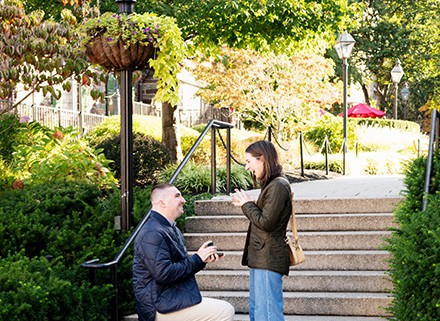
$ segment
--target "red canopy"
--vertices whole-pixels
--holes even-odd
[[[386,114],[382,111],[374,108],[366,104],[362,103],[350,107],[347,111],[347,115],[348,117],[361,118],[380,118],[384,116]],[[343,116],[343,113],[340,113],[339,116]]]

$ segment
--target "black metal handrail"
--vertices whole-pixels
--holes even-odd
[[[215,193],[216,189],[216,168],[215,129],[227,129],[227,142],[226,146],[227,152],[226,158],[227,186],[227,191],[229,194],[231,187],[231,178],[230,174],[231,170],[231,139],[230,130],[233,126],[232,124],[216,120],[211,120],[205,128],[175,171],[169,180],[168,183],[172,184],[184,167],[209,130],[211,130],[211,175],[212,193]],[[111,316],[113,321],[117,321],[119,319],[118,302],[118,291],[117,268],[123,257],[133,242],[143,226],[147,222],[150,217],[151,207],[141,221],[140,221],[113,260],[109,262],[99,263],[100,259],[95,259],[82,263],[80,267],[90,269],[90,276],[92,284],[96,284],[96,271],[99,269],[104,269],[109,268],[111,271],[111,282],[115,289],[115,293],[111,303]]]
[[[432,112],[431,126],[430,133],[429,146],[426,166],[425,177],[424,193],[422,207],[422,211],[425,211],[427,206],[428,197],[431,178],[432,167],[434,147],[435,143],[436,137],[437,118],[438,114],[437,110],[434,109]]]

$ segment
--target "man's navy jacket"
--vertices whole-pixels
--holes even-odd
[[[206,265],[197,254],[189,256],[181,234],[177,227],[171,225],[169,221],[157,212],[152,211],[150,219],[146,222],[135,239],[133,269],[133,281],[136,306],[140,321],[154,321],[156,312],[165,313],[174,312],[192,306],[201,302],[201,295],[194,275],[203,269]]]

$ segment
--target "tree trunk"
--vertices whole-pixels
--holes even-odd
[[[370,100],[369,96],[368,89],[365,85],[366,84],[362,84],[362,92],[363,90],[364,97],[366,104],[370,105]]]
[[[182,154],[180,140],[180,135],[176,120],[177,108],[172,106],[167,101],[162,104],[162,141],[169,150],[172,161],[182,160]]]

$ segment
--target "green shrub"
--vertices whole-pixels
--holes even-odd
[[[95,151],[83,140],[77,138],[78,133],[71,128],[51,130],[35,122],[30,122],[20,129],[18,140],[24,142],[14,147],[15,152],[10,166],[16,179],[23,181],[24,185],[39,184],[43,184],[50,180],[79,181],[86,181],[102,185],[111,184],[115,182],[114,178],[109,171],[107,167],[109,162],[99,150]]]
[[[361,167],[362,173],[358,174],[378,175],[397,174],[403,174],[404,160],[405,158],[401,155],[397,153],[383,152],[379,152],[375,153],[371,152],[372,153],[363,153],[356,159],[352,159],[348,162],[350,163],[353,161],[359,163]]]
[[[107,139],[113,138],[115,136],[120,135],[120,115],[115,116],[107,117],[103,122],[94,128],[86,134],[86,138],[92,146],[96,146],[102,142]],[[148,135],[152,137],[157,140],[161,140],[162,133],[162,129],[161,118],[152,116],[147,116],[133,115],[133,133],[140,133]]]
[[[211,146],[210,133],[208,133],[196,149],[191,157],[191,161],[200,164],[209,164],[211,157]],[[181,137],[181,143],[182,153],[185,157],[187,155],[199,137],[199,134],[192,133]]]
[[[325,138],[327,137],[330,149],[333,153],[337,153],[341,150],[343,141],[343,117],[334,116],[328,113],[320,118],[315,124],[311,130],[305,133],[305,138],[309,141],[314,142],[317,147],[321,148],[324,144]],[[347,145],[349,149],[353,148],[357,138],[354,131],[354,123],[350,120],[347,119]]]
[[[423,145],[428,144],[428,137],[419,131],[402,130],[398,128],[386,127],[382,127],[375,124],[365,125],[367,124],[361,124],[355,127],[356,134],[359,138],[360,147],[359,150],[368,151],[392,151],[409,153],[414,154],[416,143],[417,141],[421,141]],[[388,139],[383,139],[385,137]]]
[[[343,163],[342,156],[343,155],[339,154],[338,155],[330,157],[329,157],[328,161],[329,171],[337,173],[343,173]],[[317,159],[313,160],[305,160],[304,163],[304,167],[305,169],[326,170],[326,166],[325,159]]]
[[[134,184],[140,186],[146,186],[150,184],[155,184],[156,180],[156,172],[168,164],[171,160],[169,150],[161,143],[150,136],[138,133],[134,133],[133,138],[133,176]],[[108,138],[97,145],[98,150],[102,150],[106,158],[113,161],[113,162],[109,164],[110,169],[114,171],[116,178],[121,179],[121,150],[120,135],[115,135]]]
[[[67,266],[78,264],[97,255],[110,259],[113,253],[106,253],[100,246],[112,247],[111,244],[118,235],[113,228],[114,216],[119,215],[120,206],[116,206],[119,202],[120,194],[118,190],[104,190],[90,184],[70,182],[61,182],[51,181],[50,184],[41,184],[19,190],[5,192],[0,199],[0,256],[5,257],[10,253],[16,253],[23,251],[26,256],[31,257],[45,255],[63,258],[63,262]],[[101,242],[110,242],[106,244]]]
[[[426,162],[426,158],[418,158],[411,163],[407,169],[404,182],[406,187],[406,197],[395,212],[398,228],[394,229],[391,236],[387,241],[386,249],[392,253],[389,273],[393,283],[393,299],[389,310],[393,317],[389,320],[414,321],[436,321],[440,313],[440,270],[437,265],[440,261],[440,195],[439,191],[440,174],[439,170],[440,164],[440,153],[436,151],[433,161],[433,175],[426,210],[422,211],[422,205]]]
[[[175,180],[173,184],[184,194],[196,194],[206,192],[211,192],[211,178],[210,167],[197,164],[193,162],[188,162],[179,174]],[[171,177],[177,168],[178,164],[170,164],[163,169],[159,174],[159,181],[164,183],[168,181]]]
[[[69,280],[62,277],[63,266],[50,263],[45,257],[29,259],[21,253],[0,259],[0,320],[18,321],[26,320],[30,321],[53,320],[79,321],[86,320],[109,320],[108,313],[103,313],[103,308],[108,306],[111,292],[109,286],[96,286],[90,287],[87,283],[81,284],[74,284]]]
[[[211,170],[210,166],[199,165],[193,162],[188,162],[174,182],[175,186],[183,193],[193,195],[193,194],[208,193],[212,192],[211,179]],[[242,166],[236,165],[231,165],[231,188],[241,188],[246,189],[252,186],[252,181],[249,174],[248,175]],[[216,192],[221,193],[226,191],[226,169],[222,167],[217,168]],[[177,167],[176,163],[167,166],[159,173],[159,182],[167,182],[171,178]]]
[[[53,257],[53,261],[60,265],[59,271],[60,277],[78,287],[89,280],[88,270],[80,267],[81,263],[98,257],[103,262],[110,262],[121,248],[127,237],[126,233],[115,231],[114,226],[114,216],[120,215],[121,203],[120,193],[118,189],[101,189],[91,184],[75,182],[62,182],[50,181],[50,183],[43,184],[3,193],[0,199],[0,257],[5,258],[18,252],[30,258],[45,256]],[[131,247],[118,268],[120,309],[122,314],[134,313],[134,304],[132,290],[132,250]],[[103,287],[110,282],[110,270],[104,270],[97,273],[97,284]],[[101,315],[108,318],[108,305],[95,307],[96,319],[100,321]]]
[[[20,124],[18,116],[13,114],[0,114],[0,158],[2,158],[6,161],[10,161],[12,158],[13,147],[15,143],[16,144],[20,126]]]
[[[246,171],[244,166],[241,166],[233,164],[231,167],[231,188],[232,192],[235,188],[243,189],[247,189],[252,187],[253,183],[250,174]],[[226,192],[227,175],[226,170],[226,166],[217,169],[217,176],[218,184],[220,188],[221,192]]]
[[[11,169],[10,168],[6,161],[4,161],[0,156],[0,193],[8,189],[12,186],[15,179]]]
[[[353,150],[372,152],[377,151],[392,151],[410,153],[414,154],[415,145],[417,141],[423,141],[423,145],[427,144],[427,136],[420,133],[420,126],[415,123],[407,121],[400,121],[384,119],[354,118],[348,118],[347,123],[348,127],[347,134],[348,151]],[[328,139],[331,153],[337,153],[341,151],[343,139],[343,118],[327,114],[319,119],[310,131],[305,133],[306,140],[313,142],[321,149],[324,145],[325,136]],[[382,137],[387,137],[386,141]]]
[[[191,128],[195,130],[200,133],[202,133],[205,128],[206,128],[207,124],[198,124],[191,127]]]
[[[85,137],[90,144],[95,147],[107,139],[112,139],[116,136],[120,135],[120,116],[112,116],[107,118],[98,126],[89,132]],[[136,115],[133,115],[133,133],[138,133],[150,136],[158,141],[162,141],[162,123],[160,117]],[[183,155],[187,154],[194,143],[201,134],[197,131],[182,125],[179,125],[180,133],[180,139]],[[202,142],[203,148],[198,148],[193,156],[192,160],[199,162],[205,162],[210,156],[210,140],[205,140]]]
[[[149,185],[151,186],[142,187],[138,186],[134,186],[133,191],[133,218],[135,223],[140,222],[144,217],[147,213],[150,207],[151,207],[150,200],[151,188],[152,190],[153,185]]]
[[[267,127],[260,122],[256,121],[255,118],[255,114],[251,114],[253,113],[249,111],[243,118],[242,121],[243,126],[246,130],[264,133],[266,130],[267,132]]]
[[[405,176],[405,182],[404,180],[406,194],[405,205],[410,207],[408,209],[415,212],[421,209],[423,199],[425,182],[426,164],[427,159],[426,156],[415,158],[415,159],[407,164],[404,172]],[[438,150],[436,150],[433,155],[432,171],[432,175],[429,188],[429,194],[434,194],[438,191],[440,191],[440,154]]]
[[[385,128],[391,128],[396,129],[402,131],[418,133],[421,131],[420,124],[410,121],[379,118],[349,118],[350,121],[356,124],[356,126],[360,125],[373,126]]]

